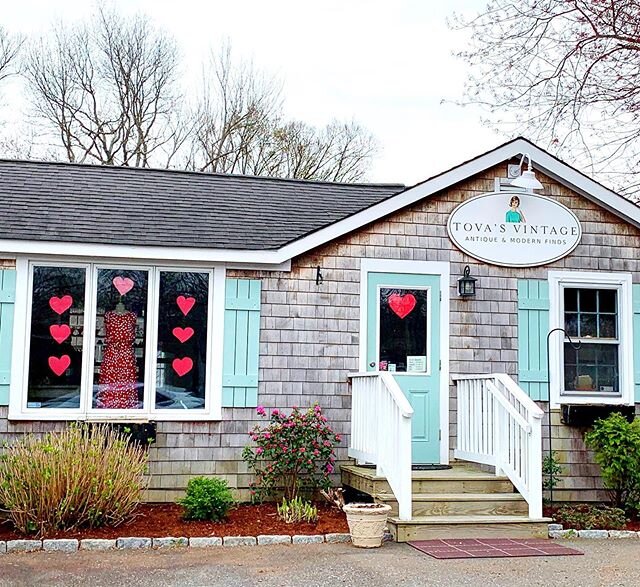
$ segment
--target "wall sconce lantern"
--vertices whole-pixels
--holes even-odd
[[[318,265],[316,269],[316,285],[319,286],[324,282],[324,276],[323,276],[321,271],[321,267]]]
[[[476,285],[477,279],[470,276],[470,268],[468,264],[464,269],[463,276],[458,279],[458,293],[460,297],[472,297],[476,295]]]

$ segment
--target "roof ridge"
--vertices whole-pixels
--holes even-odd
[[[49,166],[72,167],[82,169],[118,170],[118,172],[124,170],[136,172],[157,172],[178,175],[184,175],[204,177],[215,177],[245,180],[254,180],[317,185],[327,185],[386,189],[396,187],[403,188],[407,187],[404,183],[362,182],[342,182],[322,180],[277,177],[262,175],[256,175],[210,172],[194,170],[171,168],[147,167],[116,165],[106,165],[90,163],[29,159],[15,159],[0,157],[0,165],[6,163],[25,164],[41,166]]]

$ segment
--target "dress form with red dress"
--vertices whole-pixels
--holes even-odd
[[[103,360],[100,367],[98,392],[96,398],[98,407],[106,409],[135,409],[139,407],[137,388],[137,370],[134,346],[137,317],[135,313],[128,311],[121,312],[109,311],[105,313],[104,319],[106,334]]]

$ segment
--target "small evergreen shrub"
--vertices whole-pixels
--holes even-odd
[[[607,529],[619,530],[625,527],[627,520],[624,510],[605,506],[599,506],[584,504],[579,505],[569,505],[559,508],[553,517],[556,522],[562,524],[567,529],[583,530],[600,529]]]
[[[184,519],[189,520],[196,520],[221,521],[227,516],[228,512],[234,504],[234,499],[226,480],[218,478],[206,477],[194,477],[188,483],[185,497],[177,502],[185,508]]]
[[[245,446],[242,456],[256,476],[256,481],[251,485],[254,499],[260,500],[282,491],[287,501],[297,497],[301,490],[328,489],[331,485],[330,475],[334,472],[335,460],[334,448],[341,440],[340,435],[335,433],[327,423],[327,419],[322,413],[320,406],[316,405],[303,412],[295,406],[289,416],[277,409],[273,409],[269,418],[269,423],[263,427],[256,425],[249,434],[257,446]],[[266,418],[266,412],[263,406],[258,406],[257,414]]]
[[[598,420],[590,431],[585,434],[585,444],[595,452],[595,461],[601,466],[603,483],[610,493],[612,506],[624,509],[629,512],[637,508],[640,498],[640,420],[636,419],[631,423],[619,413],[613,413],[606,418]]]
[[[277,512],[279,517],[286,523],[295,523],[302,522],[315,523],[318,519],[318,514],[317,507],[313,506],[310,502],[306,501],[299,497],[295,497],[289,501],[284,497],[281,504],[277,506]]]
[[[147,466],[147,452],[137,444],[130,444],[126,437],[105,426],[91,426],[83,424],[70,426],[61,431],[49,433],[40,438],[30,435],[7,447],[0,460],[0,503],[8,513],[8,518],[19,532],[41,535],[58,530],[69,530],[81,527],[116,526],[128,518],[139,503],[145,484],[145,474]]]

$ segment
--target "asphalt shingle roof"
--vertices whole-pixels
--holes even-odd
[[[0,160],[0,239],[131,245],[273,250],[382,201],[404,189],[403,185],[345,184],[178,171],[46,162]]]

